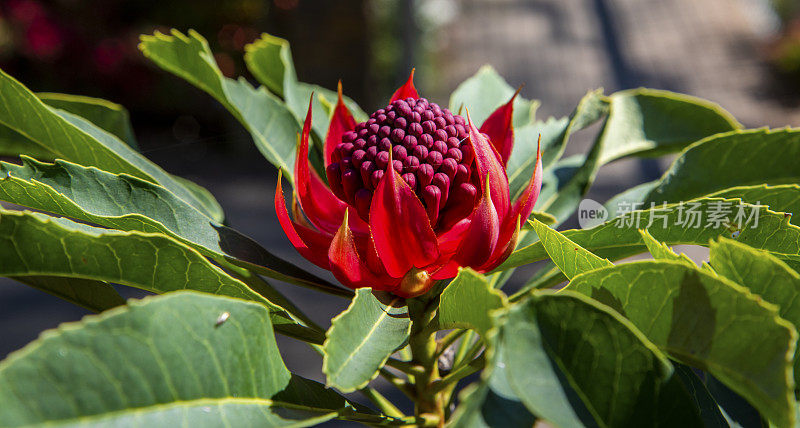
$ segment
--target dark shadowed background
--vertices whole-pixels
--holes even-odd
[[[221,70],[229,77],[240,76],[253,80],[242,60],[245,45],[265,32],[289,39],[300,80],[334,88],[340,78],[347,93],[368,112],[381,106],[415,66],[417,86],[425,96],[446,105],[449,93],[483,64],[492,64],[514,87],[524,83],[523,96],[541,100],[538,118],[568,115],[585,91],[603,86],[607,92],[645,86],[687,93],[719,102],[746,126],[777,127],[800,124],[800,25],[798,0],[355,0],[236,0],[214,1],[182,0],[0,0],[0,67],[33,90],[87,95],[109,99],[128,107],[142,153],[170,172],[192,179],[212,191],[226,211],[228,222],[279,255],[326,276],[297,255],[281,231],[271,205],[277,172],[254,147],[248,134],[209,96],[150,64],[137,50],[138,34],[193,28],[208,39]],[[34,340],[42,330],[82,317],[87,312],[59,299],[6,279],[0,279],[0,358]],[[623,160],[603,167],[589,197],[602,202],[624,188],[658,177],[667,165],[666,161]],[[345,308],[347,301],[281,284],[319,324],[328,326],[330,318]],[[299,342],[279,337],[287,365],[299,374],[322,381],[320,359]],[[593,131],[576,134],[567,149],[567,154],[586,151]],[[509,287],[518,286],[531,270],[521,269]],[[120,290],[130,297],[140,292]]]

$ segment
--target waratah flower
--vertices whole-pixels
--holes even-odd
[[[512,204],[505,167],[514,142],[512,119],[514,97],[490,116],[478,130],[467,113],[467,119],[419,96],[414,86],[412,73],[407,82],[394,93],[388,106],[374,112],[366,122],[357,124],[342,99],[341,86],[324,145],[324,160],[328,186],[309,164],[309,139],[312,117],[310,104],[302,132],[294,170],[295,192],[293,203],[294,221],[289,217],[279,177],[275,198],[275,208],[282,228],[300,254],[317,265],[332,272],[337,279],[349,288],[370,287],[404,297],[414,297],[427,291],[435,281],[455,277],[459,267],[470,267],[479,272],[489,271],[506,259],[515,247],[521,223],[530,216],[541,187],[542,165],[538,148],[535,171],[522,195]]]

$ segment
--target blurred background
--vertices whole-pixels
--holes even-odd
[[[524,84],[523,96],[541,100],[538,119],[568,115],[586,91],[603,86],[607,92],[644,86],[686,93],[718,102],[748,127],[800,125],[800,0],[336,0],[236,0],[214,1],[180,0],[0,0],[0,67],[33,90],[87,95],[108,99],[128,107],[142,153],[170,172],[192,179],[212,191],[226,211],[228,222],[282,257],[307,266],[284,237],[271,206],[277,172],[263,159],[242,127],[209,96],[149,63],[137,50],[138,36],[160,30],[193,28],[208,39],[221,70],[229,77],[243,76],[254,81],[243,64],[244,46],[265,32],[289,39],[299,79],[333,88],[341,78],[346,92],[368,112],[381,107],[414,66],[417,86],[426,97],[446,106],[450,91],[485,64],[492,64],[514,87]],[[59,299],[5,279],[0,279],[0,359],[37,337],[41,331],[84,316],[87,312]],[[602,202],[624,188],[659,177],[670,161],[623,160],[603,167],[589,197]],[[347,305],[345,301],[294,287],[280,286],[324,326]],[[319,381],[321,362],[297,342],[280,338],[289,368]],[[586,151],[596,128],[575,135],[567,148],[567,155]]]

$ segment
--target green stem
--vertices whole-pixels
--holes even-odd
[[[483,347],[483,340],[479,337],[467,350],[461,360],[454,362],[453,368],[455,369],[469,363],[476,357]]]
[[[424,369],[423,367],[413,362],[403,361],[398,360],[393,358],[389,358],[386,363],[386,365],[402,372],[408,375],[416,376],[420,374]]]
[[[443,378],[431,384],[430,389],[431,392],[436,393],[443,391],[451,385],[455,385],[460,380],[483,369],[485,365],[485,358],[482,354],[480,357],[475,359],[455,370]]]
[[[443,426],[445,412],[443,397],[439,394],[431,391],[431,385],[439,379],[437,355],[437,344],[433,325],[438,305],[436,298],[422,297],[408,300],[409,313],[412,321],[411,333],[409,339],[409,347],[412,353],[412,362],[422,367],[422,371],[414,376],[415,402],[415,415],[419,417],[436,418]]]
[[[466,357],[468,351],[473,344],[473,340],[475,340],[478,335],[472,330],[469,330],[462,338],[455,353],[453,360],[453,368],[457,367]]]
[[[410,349],[406,346],[405,345],[398,353],[402,361],[410,361],[412,357]]]
[[[400,420],[405,424],[402,426],[432,427],[436,427],[440,426],[440,420],[434,415],[425,415],[424,417],[408,416]]]
[[[378,391],[370,387],[365,387],[359,391],[374,404],[376,405],[381,412],[388,416],[399,418],[404,418],[407,416]]]
[[[437,347],[437,358],[443,354],[452,344],[467,332],[467,330],[462,329],[458,329],[452,331],[440,339],[439,339]]]
[[[410,384],[393,373],[384,368],[379,369],[379,374],[386,380],[402,392],[411,399],[414,400],[416,393],[414,389]]]
[[[481,350],[483,343],[479,335],[470,329],[462,338],[459,344],[453,359],[452,370],[449,376],[459,373],[468,372],[473,363],[475,355]],[[444,386],[440,394],[444,397],[446,405],[445,408],[448,409],[455,398],[455,388],[458,382],[453,382],[448,385]],[[474,364],[486,364],[483,362],[477,362]],[[472,373],[468,373],[464,376],[471,374]]]

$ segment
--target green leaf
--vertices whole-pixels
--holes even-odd
[[[542,134],[544,151],[543,164],[547,167],[560,158],[571,133],[592,124],[607,114],[608,118],[600,134],[587,155],[579,155],[561,160],[551,169],[546,169],[543,188],[536,205],[537,209],[551,213],[561,223],[571,216],[591,186],[600,167],[617,158],[635,155],[656,155],[678,150],[690,143],[716,133],[736,129],[739,125],[729,114],[714,104],[703,100],[663,91],[640,89],[620,92],[604,97],[601,90],[589,92],[581,101],[567,123],[552,120],[545,125],[538,123],[533,125],[531,131]],[[513,195],[518,194],[527,182],[535,157],[535,142],[515,149],[509,162],[508,171]],[[521,129],[518,134],[531,139],[526,130]],[[525,245],[533,242],[529,239],[521,238]],[[688,124],[677,128],[674,123]]]
[[[567,278],[572,278],[578,274],[613,265],[610,261],[599,257],[586,250],[568,239],[562,234],[555,230],[536,220],[529,222],[537,234],[542,245],[547,252],[553,262],[557,265]]]
[[[561,145],[565,142],[565,132],[570,121],[568,117],[555,118],[550,116],[546,121],[537,120],[527,125],[514,129],[514,145],[506,167],[506,171],[509,178],[510,186],[512,190],[511,195],[517,195],[524,188],[533,172],[533,168],[535,164],[537,147],[541,136],[541,147],[544,169],[550,167],[560,154]]]
[[[585,155],[578,155],[560,160],[570,135],[574,132],[585,128],[601,119],[609,112],[607,99],[602,93],[602,89],[587,93],[570,116],[570,120],[560,135],[557,144],[548,149],[543,155],[543,164],[548,165],[555,160],[553,167],[547,169],[544,173],[543,187],[536,204],[537,209],[548,213],[554,216],[559,224],[571,216],[591,186],[601,165],[599,161],[605,140],[601,137],[596,139],[589,152]],[[534,241],[528,237],[522,237],[520,241],[527,245]],[[528,181],[519,183],[524,186]]]
[[[739,242],[721,237],[718,241],[712,241],[710,248],[710,262],[716,272],[738,284],[749,288],[752,293],[760,295],[766,301],[776,305],[780,316],[793,324],[796,329],[800,328],[800,303],[798,299],[800,295],[800,275],[780,260],[766,252],[752,248]],[[795,383],[800,382],[800,350],[795,352],[794,365]]]
[[[637,326],[652,342],[678,360],[707,371],[744,397],[778,426],[790,427],[794,416],[794,387],[791,364],[797,333],[790,323],[779,317],[776,307],[751,294],[747,289],[724,278],[672,261],[640,261],[592,271],[575,277],[565,289],[583,293],[615,309]]]
[[[656,156],[680,150],[687,145],[714,134],[734,130],[741,127],[735,118],[717,104],[701,99],[668,91],[640,88],[613,93],[609,98],[610,104],[609,118],[602,136],[606,141],[600,161],[603,164],[622,157],[633,155],[645,155]]]
[[[708,245],[709,241],[720,236],[738,236],[737,240],[751,246],[765,250],[784,260],[800,260],[800,228],[789,223],[786,215],[772,211],[763,206],[758,206],[742,203],[737,199],[703,198],[680,204],[658,206],[653,210],[642,210],[632,211],[615,219],[589,229],[573,229],[561,233],[576,244],[601,257],[616,260],[643,252],[645,248],[637,229],[646,227],[654,238],[669,245]],[[499,271],[548,258],[548,253],[539,241],[526,247],[517,250],[495,271]],[[706,213],[728,206],[731,212],[719,211],[721,222],[709,224],[707,214],[699,216],[689,215],[690,209],[700,213]],[[694,221],[700,219],[699,225]],[[739,218],[740,209],[743,215]]]
[[[557,224],[557,219],[552,215],[545,212],[537,211],[533,211],[531,215],[532,218],[537,220],[549,226]],[[527,222],[524,227],[528,227]]]
[[[704,197],[714,197],[730,199],[737,198],[751,204],[768,206],[772,211],[791,213],[800,212],[800,185],[796,184],[774,185],[760,184],[758,185],[730,187],[710,194]],[[620,208],[628,208],[636,204],[642,204],[650,191],[658,185],[660,181],[653,181],[632,188],[615,196],[604,205],[611,217],[616,217],[620,212]],[[793,217],[790,222],[796,225],[800,225],[800,217]]]
[[[653,258],[657,260],[669,260],[681,262],[691,267],[696,267],[695,263],[683,253],[679,255],[674,252],[669,246],[657,240],[646,230],[639,229],[639,232],[642,237],[642,239]]]
[[[514,130],[514,145],[506,167],[506,172],[509,179],[510,194],[516,197],[522,192],[528,183],[532,174],[535,163],[539,138],[541,135],[541,146],[543,162],[543,168],[549,168],[550,164],[545,165],[543,160],[548,159],[552,160],[559,148],[559,144],[564,136],[564,132],[569,121],[566,116],[558,119],[551,117],[544,121],[537,121]]]
[[[396,297],[385,304],[375,296],[370,288],[361,288],[356,291],[356,295],[348,308],[332,320],[323,345],[323,371],[327,377],[327,385],[338,389],[343,392],[352,392],[365,386],[377,375],[379,370],[392,354],[404,344],[409,336],[411,324],[406,307],[401,305],[404,300]]]
[[[543,170],[543,185],[536,204],[537,209],[546,213],[555,219],[550,225],[556,226],[567,219],[579,205],[592,183],[599,167],[598,160],[602,146],[598,138],[587,156],[578,155],[558,160],[555,164]],[[558,144],[543,152],[543,163],[547,162],[547,153],[555,153],[553,157],[560,157],[571,132],[590,125],[601,118],[607,112],[607,105],[600,89],[589,93],[583,98],[560,135]],[[504,272],[493,277],[492,283],[494,288],[501,288],[513,274],[513,269],[503,269]],[[518,249],[536,243],[536,237],[522,230],[517,245]],[[527,183],[528,177],[514,173],[516,186],[523,186]],[[532,172],[534,160],[530,160],[529,166]],[[512,193],[515,185],[511,184]]]
[[[193,194],[174,180],[171,176],[113,135],[96,126],[87,120],[62,110],[54,109],[46,105],[23,85],[4,72],[0,70],[0,91],[3,95],[4,103],[0,104],[0,122],[52,154],[58,158],[78,163],[87,164],[112,173],[125,173],[149,181],[160,184],[188,203],[200,210],[204,208],[202,204],[194,198]]]
[[[526,186],[533,172],[536,157],[537,141],[540,134],[542,139],[542,165],[546,170],[563,155],[567,143],[572,133],[585,128],[601,119],[608,112],[608,105],[601,89],[586,93],[568,119],[564,118],[558,119],[551,118],[544,122],[538,121],[522,127],[515,129],[515,144],[507,166],[511,195],[518,196]]]
[[[49,106],[79,116],[87,120],[97,127],[113,135],[134,149],[138,149],[127,110],[120,105],[106,100],[84,96],[54,93],[38,93],[36,97]],[[41,160],[51,160],[56,157],[52,152],[30,140],[10,128],[0,125],[0,152],[10,156],[26,155]],[[200,204],[201,210],[220,223],[225,219],[222,209],[210,192],[197,184],[177,176],[169,176],[194,197],[194,201]]]
[[[692,396],[700,411],[700,415],[703,420],[703,426],[708,427],[729,428],[730,426],[715,399],[700,378],[694,372],[692,368],[680,363],[670,361],[675,368],[675,371],[689,393]]]
[[[587,95],[573,114],[573,118],[578,117],[581,112],[592,120],[581,119],[585,124],[575,128],[579,129],[592,123],[608,113],[608,117],[599,136],[586,156],[577,156],[560,161],[553,171],[546,171],[543,189],[537,202],[537,209],[543,210],[555,216],[560,224],[570,217],[588,191],[602,165],[620,157],[635,155],[652,155],[666,153],[677,150],[692,142],[715,133],[737,128],[738,124],[728,113],[711,103],[698,99],[668,92],[640,89],[620,92],[605,98],[599,90]],[[673,125],[688,121],[694,124],[683,128]],[[528,238],[523,237],[520,242],[524,245],[534,242]],[[627,197],[638,195],[643,191],[641,187]],[[617,210],[612,207],[609,211],[616,214]],[[684,114],[684,110],[692,112],[688,116]],[[703,118],[698,124],[695,117]],[[565,130],[565,139],[569,134],[569,130]]]
[[[112,282],[157,293],[188,289],[251,300],[263,304],[271,311],[276,328],[283,333],[314,342],[322,342],[321,334],[301,325],[280,307],[272,303],[238,280],[231,277],[194,250],[165,235],[139,232],[125,232],[97,228],[73,222],[63,218],[55,218],[36,213],[13,211],[0,211],[0,260],[5,261],[0,268],[0,276],[54,276]]]
[[[125,300],[116,292],[112,285],[107,282],[77,278],[70,278],[50,276],[35,276],[12,276],[11,279],[48,293],[63,299],[94,312],[101,312],[125,304]]]
[[[492,325],[490,312],[506,306],[506,299],[502,292],[491,287],[484,277],[471,269],[467,268],[460,270],[458,274],[444,290],[440,296],[438,311],[439,329],[464,328],[473,328],[484,337]]]
[[[4,156],[15,157],[21,154],[27,155],[38,159],[49,160],[54,158],[53,152],[33,142],[23,135],[0,123],[0,155]]]
[[[288,82],[298,82],[291,54],[290,45],[287,40],[263,32],[260,38],[245,46],[245,54],[244,58],[249,71],[264,85],[272,92],[280,97],[285,98],[285,89]]]
[[[84,96],[58,93],[37,93],[38,98],[51,107],[63,110],[86,119],[98,127],[115,136],[134,149],[139,149],[130,122],[129,112],[121,105],[102,99]]]
[[[691,397],[683,386],[668,359],[629,322],[611,309],[577,293],[540,291],[510,309],[498,333],[497,346],[503,350],[507,380],[512,389],[534,414],[559,426],[599,425],[604,426],[700,426],[700,417]]]
[[[543,188],[536,208],[554,215],[560,223],[571,216],[591,186],[601,166],[617,158],[634,155],[654,155],[676,151],[695,141],[716,133],[735,129],[739,126],[732,117],[714,104],[698,99],[664,91],[640,89],[616,93],[604,98],[599,90],[588,94],[573,114],[573,120],[579,119],[577,130],[601,118],[607,111],[608,117],[600,134],[588,154],[561,165],[544,181],[558,184]],[[565,129],[562,150],[571,130]],[[687,124],[676,127],[675,123]]]
[[[291,375],[283,364],[271,329],[270,314],[264,306],[239,300],[189,292],[181,292],[131,302],[126,306],[48,331],[35,341],[0,363],[0,425],[12,427],[50,423],[64,426],[303,426],[322,422],[336,416],[353,412],[353,407],[343,399],[325,401],[331,406],[320,408],[320,396],[327,394],[319,384],[307,395],[298,394],[294,389],[314,387],[312,383]]]
[[[316,426],[335,418],[338,414],[324,409],[297,409],[293,406],[272,400],[247,398],[204,399],[185,401],[150,406],[142,409],[130,409],[93,416],[82,417],[57,423],[57,427],[115,427],[119,426],[142,427],[154,426],[159,427],[188,426],[211,427],[230,426],[234,422],[235,426],[252,427],[305,427]]]
[[[659,203],[684,201],[737,186],[746,186],[768,184],[795,184],[800,182],[800,171],[797,167],[796,159],[800,158],[800,130],[785,129],[779,130],[758,129],[754,130],[734,131],[709,137],[690,146],[672,165],[644,201]]]
[[[489,352],[493,355],[481,374],[482,380],[463,389],[459,397],[460,403],[453,414],[448,426],[455,428],[511,427],[527,427],[534,426],[536,418],[525,406],[509,385],[506,362],[504,355],[504,348],[498,348],[493,346]]]
[[[800,185],[796,184],[778,185],[773,186],[765,184],[760,185],[732,187],[709,195],[709,197],[734,198],[738,198],[752,204],[769,206],[772,211],[791,213],[800,213]],[[800,226],[800,216],[793,217],[789,220],[792,224]]]
[[[602,147],[598,139],[586,157],[580,156],[570,159],[564,159],[568,163],[580,160],[580,165],[575,167],[568,165],[564,168],[562,162],[555,163],[557,168],[552,172],[559,177],[554,182],[558,186],[550,186],[556,192],[552,194],[545,194],[546,198],[537,201],[537,208],[554,216],[559,224],[567,220],[576,210],[593,183],[599,169],[598,156]]]
[[[604,206],[608,213],[609,218],[614,218],[627,213],[628,209],[637,206],[633,204],[642,204],[642,203],[650,192],[659,184],[658,180],[644,183],[630,188],[616,195],[607,201]]]
[[[315,95],[312,101],[314,113],[318,115],[312,123],[312,128],[321,139],[326,136],[329,123],[328,115],[318,116],[325,111],[324,105],[335,105],[338,97],[336,92],[319,86],[301,82],[297,78],[288,41],[265,33],[259,39],[245,46],[245,61],[248,68],[258,80],[278,96],[282,97],[298,122],[302,124],[306,116],[309,100],[313,91]],[[345,103],[358,122],[365,121],[367,116],[355,102],[344,96]]]
[[[472,120],[478,128],[499,106],[508,103],[515,91],[497,72],[491,65],[483,65],[477,73],[460,84],[452,94],[450,98],[449,109],[454,113],[461,111],[461,115],[466,115],[465,109],[468,109]],[[527,100],[518,95],[514,102],[514,109],[513,126],[519,127],[531,122],[540,103],[535,100]]]
[[[0,200],[116,229],[168,234],[221,263],[228,261],[272,277],[297,284],[318,287],[345,295],[351,294],[320,279],[273,255],[249,238],[208,218],[166,189],[150,182],[126,175],[118,175],[58,160],[51,164],[38,162],[22,156],[23,165],[0,162]]]
[[[248,130],[262,154],[278,168],[283,169],[288,180],[292,180],[291,173],[293,169],[297,136],[301,129],[293,115],[282,102],[262,87],[255,88],[243,79],[237,81],[223,77],[204,38],[192,29],[185,35],[173,29],[170,36],[157,32],[153,36],[143,35],[139,47],[146,56],[162,68],[182,78],[215,98]]]
[[[105,100],[75,95],[47,93],[38,93],[38,98],[46,104],[54,108],[61,109],[82,117],[88,120],[104,130],[116,136],[134,149],[138,149],[130,123],[128,113],[122,106]],[[52,160],[55,156],[51,151],[29,139],[8,127],[0,125],[0,154],[10,156],[27,155],[42,160]]]

